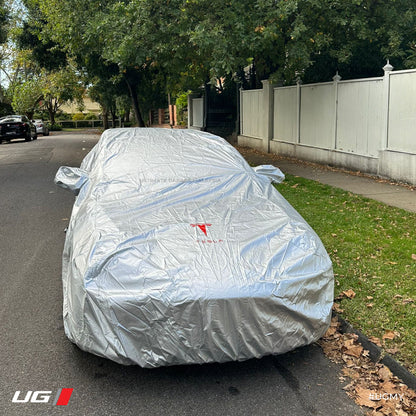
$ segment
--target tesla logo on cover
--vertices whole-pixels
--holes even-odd
[[[191,224],[192,227],[198,227],[205,235],[206,237],[207,235],[207,231],[206,227],[209,227],[213,224]]]
[[[12,403],[49,403],[52,391],[27,391],[26,394],[21,396],[21,391],[16,391],[12,399]],[[58,390],[54,400],[53,405],[64,406],[68,404],[74,388],[63,388]]]

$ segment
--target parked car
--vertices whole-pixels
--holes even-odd
[[[282,172],[269,165],[251,168],[239,153],[223,139],[205,132],[189,130],[138,128],[105,130],[98,143],[84,159],[80,168],[60,167],[54,181],[61,187],[71,190],[77,195],[68,228],[63,256],[63,312],[65,333],[79,348],[124,364],[137,364],[143,367],[242,360],[272,354],[279,354],[316,341],[325,333],[330,323],[333,300],[333,275],[331,262],[318,236],[270,182],[283,180]]]
[[[37,134],[41,134],[44,136],[48,136],[49,134],[49,130],[47,124],[47,123],[40,119],[36,119],[32,121],[35,125]]]
[[[5,140],[8,141],[18,138],[22,138],[26,141],[35,140],[37,139],[36,127],[26,116],[22,115],[9,115],[0,118],[0,142]]]

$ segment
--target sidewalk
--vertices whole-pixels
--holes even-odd
[[[284,157],[273,154],[264,153],[254,149],[236,146],[237,150],[242,154],[249,164],[255,166],[263,164],[271,164],[281,169],[283,173],[298,176],[316,181],[376,200],[389,205],[407,210],[412,212],[416,212],[416,188],[402,184],[397,184],[389,181],[355,172],[351,172],[322,165]]]

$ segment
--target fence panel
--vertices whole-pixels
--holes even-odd
[[[330,84],[318,84],[301,86],[301,112],[300,135],[300,143],[311,146],[318,147],[325,149],[329,149],[333,147],[334,140],[335,114],[335,103],[334,86],[331,82]]]
[[[416,141],[415,137],[416,129],[416,71],[414,72],[398,73],[390,72],[390,96],[389,113],[388,136],[388,149],[403,152],[416,154]]]
[[[203,107],[204,103],[203,102],[203,98],[193,98],[192,101],[192,125],[193,127],[202,128],[203,126]]]
[[[368,156],[377,157],[381,146],[381,140],[383,132],[383,78],[360,82],[342,82],[338,84],[338,103],[337,126],[336,149],[346,152]]]
[[[289,87],[285,88],[274,88],[274,120],[273,124],[274,128],[273,133],[273,139],[293,143],[297,143],[297,87]]]
[[[242,91],[242,115],[241,113],[242,121],[242,134],[246,136],[257,138],[264,138],[265,126],[264,113],[265,109],[263,107],[263,90],[249,90],[247,91]]]

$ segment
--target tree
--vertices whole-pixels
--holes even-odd
[[[46,41],[50,38],[68,53],[76,57],[79,67],[87,70],[91,78],[110,79],[91,65],[95,59],[98,67],[117,67],[116,77],[122,78],[128,90],[139,126],[143,124],[142,111],[150,97],[154,97],[155,86],[162,91],[188,89],[190,80],[194,85],[208,84],[209,79],[239,75],[244,83],[256,88],[261,80],[269,77],[290,84],[301,73],[306,80],[324,81],[331,77],[337,69],[344,71],[347,76],[366,75],[377,75],[385,58],[391,58],[396,67],[403,67],[416,60],[415,7],[413,0],[355,0],[348,2],[340,0],[159,0],[127,0],[115,2],[108,0],[30,0],[40,11],[47,24],[43,27],[41,37]],[[251,77],[247,81],[247,67]]]
[[[0,68],[0,72],[3,68],[2,67],[2,61],[5,58],[3,49],[1,45],[5,43],[7,39],[7,25],[9,17],[9,14],[7,8],[6,8],[4,0],[0,0]],[[3,87],[0,81],[0,107],[3,102],[5,97],[4,96]],[[0,80],[1,82],[1,77]],[[0,110],[1,112],[1,107]]]
[[[83,96],[85,89],[80,82],[79,76],[71,66],[66,67],[57,71],[49,72],[45,70],[42,71],[41,84],[41,88],[42,98],[41,105],[49,114],[50,121],[52,125],[55,124],[55,116],[60,107],[65,103],[70,102],[76,102],[81,106],[83,102]]]

